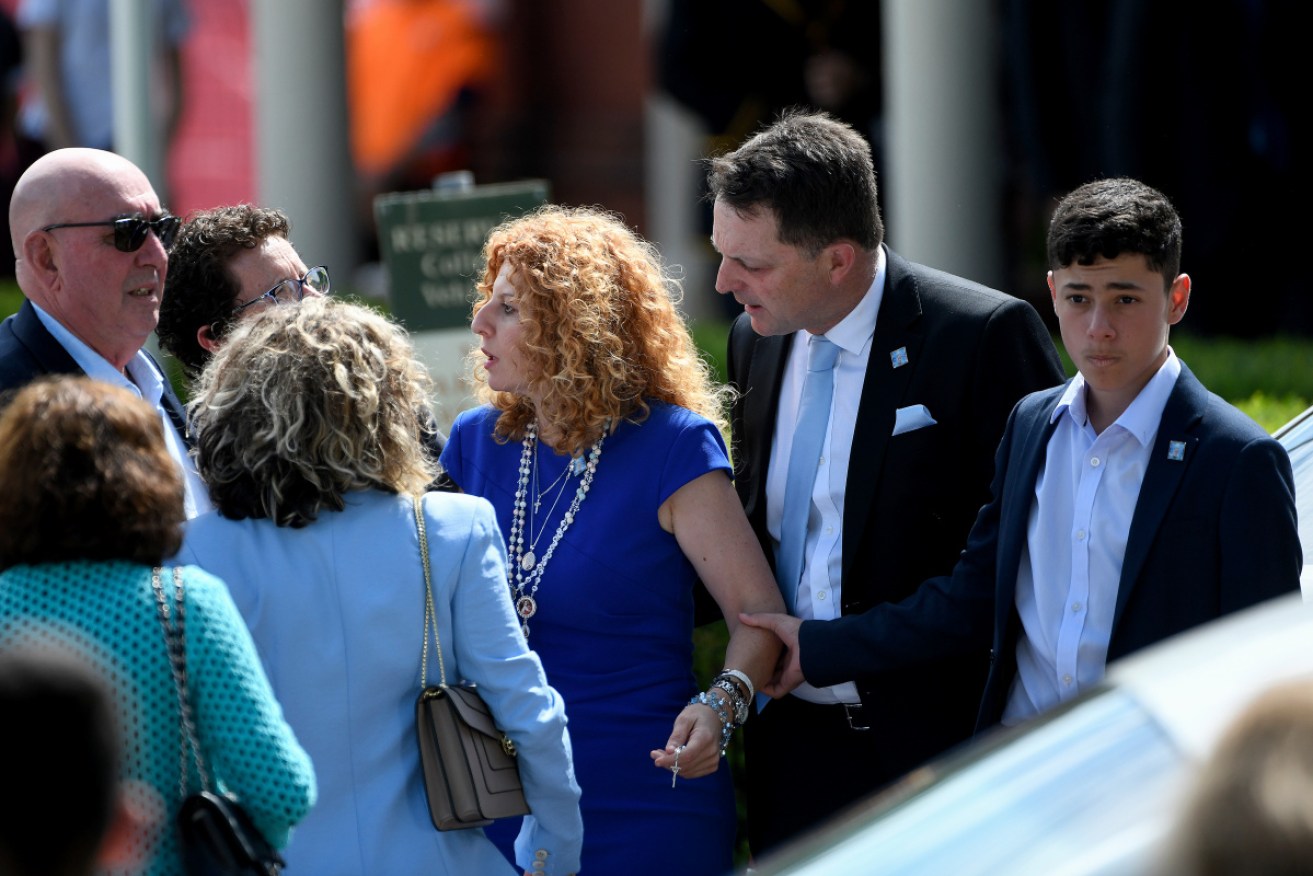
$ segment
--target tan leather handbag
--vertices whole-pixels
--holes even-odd
[[[432,822],[441,831],[487,826],[493,819],[528,814],[530,810],[524,796],[513,742],[497,728],[492,714],[473,684],[447,685],[431,585],[431,568],[421,498],[415,498],[413,503],[426,587],[424,634],[421,668],[421,690],[415,705],[421,764]],[[427,686],[428,649],[430,632],[438,655],[440,678],[438,685]]]

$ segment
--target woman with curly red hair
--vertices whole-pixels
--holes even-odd
[[[475,379],[485,406],[461,414],[441,459],[457,486],[491,501],[507,541],[512,595],[525,634],[567,703],[584,819],[583,872],[723,873],[731,869],[736,820],[730,776],[717,765],[733,730],[747,717],[755,686],[769,678],[780,649],[774,638],[739,623],[739,613],[782,604],[779,592],[734,491],[721,430],[725,390],[715,387],[674,304],[677,285],[665,274],[655,249],[612,216],[599,210],[548,206],[495,228],[484,247],[485,264],[471,326],[482,342]],[[691,672],[694,590],[699,578],[725,614],[730,634],[723,672],[701,693]]]

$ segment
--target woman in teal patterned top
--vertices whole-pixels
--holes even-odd
[[[0,418],[0,588],[0,648],[75,650],[104,674],[114,690],[123,747],[121,765],[125,807],[134,817],[129,873],[166,874],[182,871],[174,823],[181,798],[182,731],[176,691],[152,586],[152,569],[177,551],[181,537],[183,486],[164,444],[158,415],[127,391],[84,378],[59,377],[36,382],[19,393]],[[285,846],[291,830],[315,801],[312,764],[282,717],[245,626],[221,580],[190,566],[184,570],[186,670],[194,714],[208,772],[239,800],[272,843]],[[187,794],[199,789],[195,768],[188,761]]]

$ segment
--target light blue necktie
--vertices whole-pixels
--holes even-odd
[[[834,384],[834,369],[840,348],[823,336],[810,336],[807,373],[803,386],[788,466],[776,569],[776,576],[789,613],[794,613],[795,594],[801,577],[812,496],[823,447],[823,442],[829,423]]]

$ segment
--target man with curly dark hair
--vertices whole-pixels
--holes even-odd
[[[207,209],[192,214],[182,225],[170,251],[168,280],[156,330],[160,346],[180,361],[189,377],[195,380],[241,318],[259,313],[270,307],[328,295],[332,289],[328,269],[321,265],[308,268],[290,241],[291,220],[279,209],[244,204]],[[426,410],[416,412],[425,441],[434,458],[440,455],[446,441]],[[444,473],[431,485],[435,489],[451,490],[451,483]]]
[[[326,267],[307,268],[290,241],[291,222],[280,209],[244,205],[218,207],[194,213],[182,226],[170,255],[170,270],[157,330],[160,346],[178,359],[191,377],[199,373],[228,332],[243,315],[251,315],[272,304],[328,294],[331,285]]]

